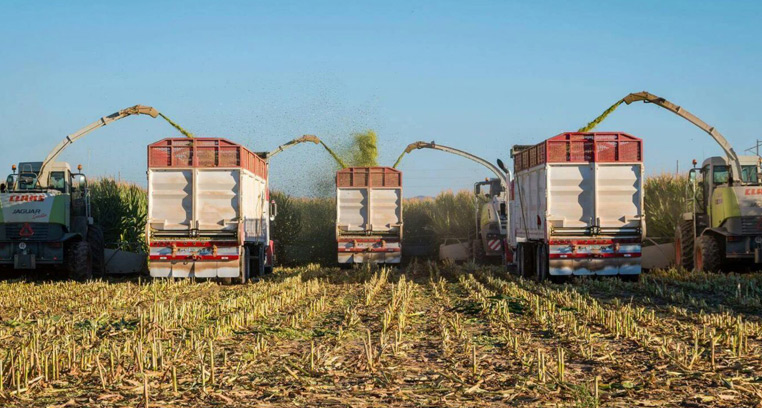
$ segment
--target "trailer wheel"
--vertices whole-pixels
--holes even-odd
[[[105,246],[103,231],[100,226],[92,225],[88,229],[87,240],[90,248],[92,261],[92,275],[97,278],[105,276],[105,256],[104,252]]]
[[[547,279],[549,266],[548,250],[545,244],[541,243],[541,244],[535,246],[536,251],[535,274],[535,280],[538,282],[542,282]]]
[[[525,278],[535,278],[535,253],[533,244],[525,243],[518,244],[518,248],[520,259],[518,263],[518,269],[519,275]]]
[[[693,220],[683,220],[677,225],[675,236],[675,263],[677,267],[681,267],[688,271],[692,270],[694,266],[694,252],[695,238]]]
[[[514,257],[515,273],[519,276],[523,276],[523,250],[521,246],[521,244],[517,244],[517,246],[515,250]]]
[[[92,278],[92,269],[90,251],[90,247],[88,243],[84,241],[78,241],[70,244],[67,249],[67,267],[68,277],[73,280],[80,281],[85,281]]]
[[[716,272],[719,270],[722,263],[722,253],[720,244],[715,236],[711,235],[703,235],[697,241],[695,256],[695,266],[697,271]]]

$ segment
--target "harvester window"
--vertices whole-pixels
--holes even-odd
[[[713,177],[713,181],[715,185],[724,184],[729,183],[729,170],[728,166],[714,166]]]
[[[66,194],[66,189],[67,191],[65,172],[50,172],[50,188],[58,190]]]
[[[742,178],[744,182],[751,183],[757,183],[759,179],[758,178],[758,170],[757,166],[751,165],[753,166],[742,166]]]
[[[35,189],[37,184],[37,176],[34,174],[20,174],[18,181],[18,190],[28,190]]]

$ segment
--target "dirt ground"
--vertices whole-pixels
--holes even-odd
[[[419,263],[397,270],[362,269],[346,270],[316,266],[281,270],[259,282],[240,286],[208,282],[131,280],[82,283],[5,281],[0,284],[0,405],[9,407],[204,406],[311,407],[440,406],[444,407],[525,406],[663,406],[718,407],[759,406],[762,399],[762,274],[704,274],[669,271],[646,274],[638,283],[614,279],[581,279],[563,284],[540,284],[515,277],[502,269]]]

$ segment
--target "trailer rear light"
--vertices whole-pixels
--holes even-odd
[[[733,236],[728,236],[727,239],[728,242],[739,242],[743,240],[743,237]]]

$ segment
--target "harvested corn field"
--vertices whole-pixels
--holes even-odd
[[[762,397],[762,327],[761,322],[762,274],[712,275],[693,273],[658,272],[643,276],[640,282],[626,282],[615,279],[579,280],[573,285],[538,284],[495,269],[413,263],[402,270],[370,269],[342,270],[315,266],[280,270],[255,284],[237,285],[172,280],[74,283],[0,282],[0,370],[0,405],[13,407],[32,406],[475,406],[758,406]]]

